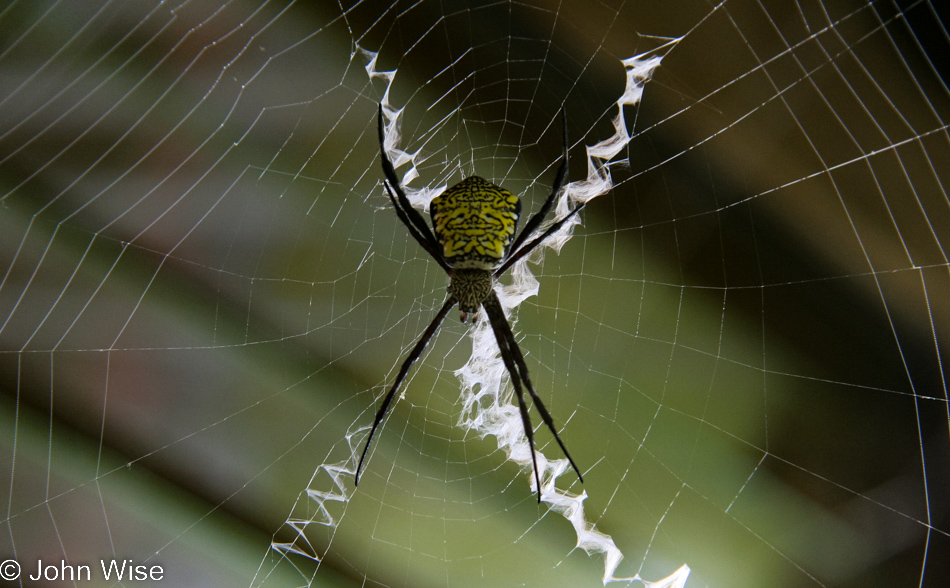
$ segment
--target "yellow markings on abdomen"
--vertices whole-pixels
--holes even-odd
[[[435,234],[443,248],[443,255],[450,266],[457,268],[493,269],[501,264],[514,237],[521,210],[519,198],[508,191],[477,176],[471,176],[446,190],[432,201],[430,208]]]

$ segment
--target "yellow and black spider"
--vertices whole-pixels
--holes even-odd
[[[378,130],[385,188],[399,218],[412,236],[449,276],[448,297],[402,365],[393,385],[383,400],[366,441],[355,475],[356,484],[373,437],[411,366],[419,357],[452,307],[458,303],[462,322],[476,318],[479,306],[484,308],[517,396],[524,430],[530,447],[539,504],[541,500],[541,487],[534,447],[533,431],[522,387],[523,382],[544,421],[582,482],[582,476],[559,436],[550,415],[532,386],[525,361],[494,289],[494,280],[552,235],[584,207],[580,204],[531,241],[524,243],[540,225],[552,207],[556,196],[562,187],[568,171],[568,143],[565,117],[563,135],[563,155],[550,194],[538,212],[532,216],[520,234],[515,237],[521,206],[519,198],[508,191],[477,176],[468,177],[433,199],[430,208],[434,233],[428,226],[420,213],[413,208],[400,186],[399,180],[384,148],[383,110],[380,104],[378,115]]]

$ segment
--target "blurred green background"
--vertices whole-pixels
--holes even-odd
[[[466,328],[451,316],[418,365],[379,435],[357,492],[322,515],[307,492],[352,492],[352,476],[318,467],[346,461],[403,358],[444,300],[446,278],[401,226],[382,191],[374,115],[386,81],[368,78],[361,48],[378,52],[377,71],[397,70],[389,100],[404,110],[402,147],[417,156],[415,188],[443,186],[474,172],[519,193],[530,212],[546,197],[560,151],[560,108],[568,110],[573,181],[585,176],[584,148],[608,137],[625,76],[620,59],[652,51],[665,56],[637,107],[624,111],[633,139],[613,171],[616,188],[588,206],[572,241],[534,266],[541,292],[520,306],[515,327],[534,382],[586,477],[583,486],[567,474],[559,486],[587,494],[587,515],[626,555],[616,575],[658,580],[686,563],[693,571],[686,586],[942,586],[950,575],[950,419],[945,371],[950,323],[950,206],[946,32],[931,2],[395,2],[19,2],[0,7],[0,473],[0,504],[6,504],[0,559],[94,564],[115,557],[164,566],[166,586],[598,586],[604,562],[577,549],[571,525],[538,506],[525,476],[488,440],[460,429],[457,376],[472,349]],[[285,523],[288,517],[337,521],[305,529],[310,551],[323,561],[281,560],[270,541],[304,543]],[[542,452],[561,457],[548,432],[537,431]]]

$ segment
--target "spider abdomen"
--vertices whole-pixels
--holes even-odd
[[[445,260],[452,268],[490,270],[498,267],[503,261],[514,238],[521,209],[520,199],[508,191],[477,176],[471,176],[446,190],[432,201],[430,208],[435,235],[442,247]]]

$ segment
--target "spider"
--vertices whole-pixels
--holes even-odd
[[[384,149],[383,109],[379,105],[378,128],[382,166],[385,178],[384,185],[398,217],[412,236],[449,276],[448,296],[443,305],[403,363],[394,383],[386,395],[375,417],[355,474],[356,485],[373,437],[387,412],[393,399],[413,364],[420,356],[453,306],[459,305],[461,322],[476,321],[479,307],[484,308],[517,397],[524,431],[529,443],[539,504],[541,500],[541,487],[534,447],[533,431],[522,387],[527,389],[539,413],[582,482],[581,473],[558,434],[551,417],[532,385],[525,361],[494,289],[495,280],[547,239],[583,208],[581,203],[534,239],[527,241],[547,216],[568,173],[568,149],[566,117],[563,112],[563,155],[550,194],[538,212],[530,218],[521,233],[515,236],[521,209],[520,198],[478,176],[471,176],[449,188],[431,201],[432,231],[420,213],[412,207],[401,187],[394,168]]]

